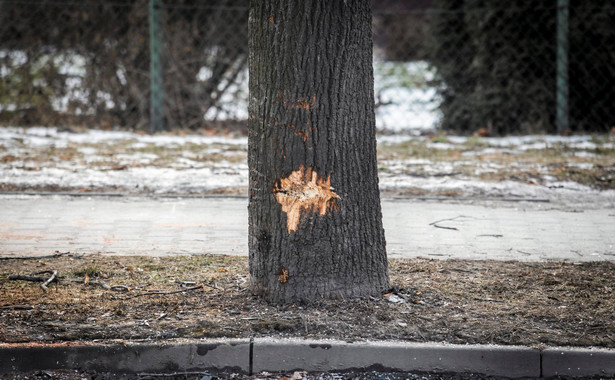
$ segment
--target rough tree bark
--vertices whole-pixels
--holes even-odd
[[[250,5],[249,36],[250,61],[249,146],[248,160],[250,172],[249,223],[250,271],[254,290],[272,302],[314,301],[323,298],[341,298],[378,295],[389,286],[384,234],[382,223],[377,172],[372,57],[371,17],[370,0],[252,0]]]

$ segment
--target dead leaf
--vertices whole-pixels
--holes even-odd
[[[474,136],[483,137],[489,137],[491,134],[489,130],[485,128],[482,128],[478,130],[474,133]]]
[[[10,162],[15,161],[18,159],[16,156],[9,154],[8,154],[4,156],[0,159],[1,162],[6,163]]]

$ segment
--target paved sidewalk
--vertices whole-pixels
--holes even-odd
[[[247,255],[247,199],[212,197],[175,199],[171,198],[117,197],[22,196],[0,195],[0,256],[42,256],[60,252],[129,255],[220,254]],[[383,199],[383,212],[389,258],[412,257],[541,261],[555,260],[562,261],[615,261],[615,209],[594,209],[581,212],[569,212],[519,204],[512,208],[510,204],[494,202],[484,205],[428,201]]]

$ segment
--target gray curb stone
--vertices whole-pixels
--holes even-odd
[[[600,349],[592,348],[548,348],[543,351],[543,356],[542,360],[543,366],[543,377],[563,375],[570,376],[593,376],[597,375],[608,376],[615,376],[615,350]]]
[[[121,344],[99,345],[41,345],[33,347],[24,347],[24,345],[10,345],[0,346],[0,373],[21,372],[43,369],[70,369],[77,368],[85,370],[94,370],[124,373],[153,372],[168,373],[172,372],[198,370],[208,370],[230,372],[249,372],[250,340],[225,340],[223,341],[201,341],[193,343],[157,344]]]
[[[355,370],[382,370],[406,372],[472,373],[497,376],[534,378],[556,376],[615,376],[615,350],[594,348],[547,348],[542,350],[518,346],[474,345],[454,345],[442,343],[374,342],[347,343],[343,341],[257,338],[252,341],[245,339],[195,340],[168,341],[161,343],[131,343],[123,341],[101,344],[0,344],[0,373],[23,372],[48,369],[76,369],[123,373],[175,373],[195,371],[250,373],[303,370],[317,372]]]
[[[318,371],[330,371],[356,369],[373,369],[410,372],[414,371],[429,372],[468,372],[511,377],[540,377],[540,351],[526,347],[481,345],[452,345],[436,343],[367,342],[363,343],[349,343],[337,341],[319,341],[254,339],[253,371],[257,373],[263,371],[290,371],[295,370]]]

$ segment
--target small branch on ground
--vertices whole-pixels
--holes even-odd
[[[49,273],[52,275],[44,282],[39,286],[46,292],[48,289],[48,285],[55,280],[57,275],[57,271],[55,270],[51,270],[53,271],[46,271],[38,273],[38,274]]]
[[[120,292],[126,292],[130,291],[130,288],[128,286],[120,285],[114,285],[116,286],[112,286],[110,290]]]
[[[98,286],[106,290],[113,290],[113,288],[105,283],[101,282],[91,281],[86,281],[85,279],[83,280],[64,280],[67,281],[86,285],[97,286]]]
[[[143,296],[160,295],[167,295],[181,293],[189,291],[192,291],[205,288],[203,284],[196,286],[179,290],[175,291],[163,292],[165,291],[156,291],[140,293],[129,297],[121,298],[121,300],[126,300],[135,298]]]
[[[458,228],[454,227],[441,226],[437,224],[444,221],[448,221],[456,219],[454,218],[450,218],[448,219],[444,219],[436,221],[433,222],[428,225],[433,226],[437,228],[444,229],[453,230],[458,231]]]
[[[50,283],[55,282],[60,282],[60,281],[76,283],[100,287],[106,290],[110,290],[122,292],[128,290],[128,287],[121,285],[114,286],[112,287],[103,282],[91,281],[80,280],[70,279],[66,279],[57,277],[57,271],[44,271],[32,276],[28,275],[10,275],[8,280],[18,280],[36,282],[42,282],[41,287],[45,292],[48,288],[47,287]],[[47,273],[51,274],[51,277],[47,277],[37,276],[39,274],[43,274]]]
[[[44,282],[48,280],[48,278],[46,277],[38,276],[18,275],[10,275],[8,280],[19,280],[37,282]],[[57,277],[54,281],[58,281]]]
[[[439,220],[429,223],[430,226],[433,226],[437,228],[458,231],[459,229],[455,227],[452,227],[442,226],[438,224],[445,221],[454,221],[461,218],[472,218],[467,216],[462,215],[458,215],[458,216],[452,218],[448,218]]]
[[[27,305],[8,305],[6,306],[0,306],[0,310],[32,310],[33,308],[33,306]]]
[[[458,228],[452,227],[441,226],[434,223],[433,223],[429,225],[432,225],[437,228],[443,229],[452,230],[458,231]]]
[[[36,260],[53,258],[64,257],[64,256],[71,257],[80,257],[83,255],[77,255],[73,254],[70,252],[60,252],[56,251],[56,253],[50,255],[38,256],[4,256],[0,257],[0,260]]]

